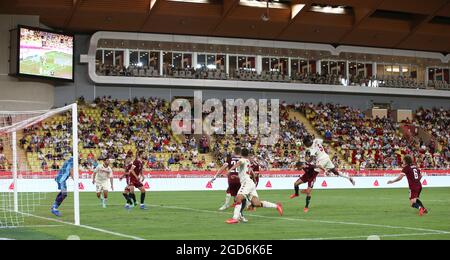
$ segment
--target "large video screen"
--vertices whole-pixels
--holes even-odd
[[[74,36],[62,34],[31,28],[21,27],[19,29],[19,66],[18,70],[19,74],[67,80],[73,80],[73,64]]]

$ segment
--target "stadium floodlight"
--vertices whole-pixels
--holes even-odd
[[[79,183],[78,118],[77,103],[60,108],[44,111],[30,111],[24,112],[0,111],[0,137],[5,147],[7,159],[11,166],[7,168],[4,172],[0,172],[0,228],[21,226],[29,219],[33,218],[47,221],[55,197],[51,194],[61,189],[66,194],[71,191],[74,197],[65,201],[61,208],[63,212],[73,212],[73,218],[67,213],[66,219],[76,225],[80,225]],[[58,187],[55,178],[62,170],[60,166],[71,160],[72,179],[67,180],[67,188]]]
[[[312,5],[310,11],[323,13],[332,14],[346,14],[347,12],[347,7],[345,6],[339,6],[321,5]]]
[[[270,10],[269,7],[269,0],[266,0],[266,12],[262,14],[261,19],[262,21],[266,22],[270,20],[269,11]]]

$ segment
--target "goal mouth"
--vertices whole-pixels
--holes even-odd
[[[78,107],[76,103],[65,107],[43,111],[0,111],[0,228],[13,228],[31,224],[35,225],[46,224],[45,220],[37,218],[37,216],[52,217],[50,209],[54,203],[54,194],[63,191],[68,192],[71,198],[65,201],[64,206],[65,213],[64,221],[80,225],[79,212],[79,206],[78,181],[79,177],[78,170]],[[73,158],[72,177],[64,179],[64,188],[54,180],[63,172],[62,168],[69,158]]]

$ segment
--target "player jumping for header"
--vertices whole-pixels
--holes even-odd
[[[310,136],[306,136],[303,141],[304,145],[308,148],[308,150],[319,168],[324,169],[326,173],[332,173],[335,175],[345,178],[349,180],[353,186],[355,186],[355,182],[353,178],[343,174],[338,171],[323,147],[323,139],[314,139]]]
[[[400,181],[406,176],[408,181],[410,192],[410,203],[411,207],[418,209],[421,217],[423,214],[427,214],[428,212],[419,198],[422,191],[421,177],[422,178],[420,169],[414,164],[413,159],[410,155],[406,155],[404,158],[405,165],[401,172],[400,176],[395,179],[388,182],[388,184],[392,184]]]
[[[248,149],[242,149],[242,157],[230,170],[228,174],[230,175],[237,168],[239,177],[241,183],[241,187],[237,194],[233,217],[225,222],[231,224],[237,224],[242,218],[242,211],[245,207],[245,204],[247,200],[251,202],[253,206],[257,207],[270,208],[275,208],[281,216],[283,214],[283,209],[281,204],[277,204],[265,201],[260,201],[257,194],[255,182],[251,179],[249,174],[250,170],[249,151]]]
[[[59,208],[63,202],[67,197],[67,181],[69,177],[73,177],[73,157],[71,157],[64,163],[62,167],[59,171],[55,179],[58,185],[58,188],[60,191],[57,196],[53,205],[52,204],[51,213],[59,218],[61,215]]]

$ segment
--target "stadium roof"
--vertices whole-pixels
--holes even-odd
[[[0,14],[22,14],[39,15],[42,23],[53,28],[82,33],[102,30],[144,32],[232,37],[324,43],[339,45],[350,45],[433,51],[450,54],[450,0],[342,0],[338,1],[324,0],[272,0],[267,14],[265,0],[81,0],[10,0],[0,3]]]

